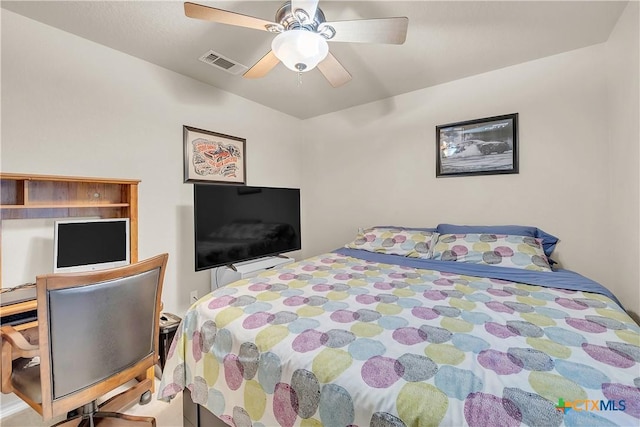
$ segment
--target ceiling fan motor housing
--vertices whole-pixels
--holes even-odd
[[[291,2],[287,1],[276,11],[275,21],[280,23],[284,28],[285,30],[300,29],[315,32],[318,30],[318,26],[326,21],[324,14],[320,8],[316,8],[315,15],[311,18],[304,9],[299,9],[293,12]]]

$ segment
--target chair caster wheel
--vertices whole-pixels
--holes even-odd
[[[145,405],[149,403],[151,400],[152,399],[152,395],[151,391],[147,390],[141,396],[139,401],[141,405]]]

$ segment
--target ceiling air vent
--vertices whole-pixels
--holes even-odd
[[[248,70],[248,67],[233,61],[214,51],[210,49],[210,51],[201,56],[199,60],[205,63],[215,67],[232,74],[236,75],[244,72]]]

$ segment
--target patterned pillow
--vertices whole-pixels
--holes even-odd
[[[546,257],[550,257],[560,239],[536,227],[517,225],[467,225],[439,224],[435,230],[440,234],[467,234],[472,233],[489,234],[510,235],[527,236],[541,239]]]
[[[464,262],[542,271],[552,271],[542,246],[542,239],[526,236],[491,234],[440,234],[433,248],[433,259],[438,260]]]
[[[347,248],[364,250],[372,252],[405,256],[415,258],[420,258],[427,259],[431,257],[431,246],[432,238],[436,235],[433,231],[422,229],[413,229],[401,227],[371,227],[360,231],[354,241],[346,245]]]

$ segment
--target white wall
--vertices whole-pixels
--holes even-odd
[[[628,306],[635,309],[636,314],[640,313],[640,216],[639,211],[640,189],[640,108],[639,104],[640,90],[640,2],[629,2],[619,20],[607,43],[608,113],[610,153],[609,222],[608,226],[609,234],[607,240],[616,243],[607,246],[607,250],[611,252],[609,280],[616,285],[617,296]]]
[[[623,284],[611,274],[612,249],[603,247],[603,233],[611,223],[609,170],[618,166],[611,163],[608,124],[605,45],[601,44],[390,98],[306,121],[307,126],[320,130],[305,153],[304,189],[314,196],[314,205],[306,210],[304,233],[310,243],[305,250],[314,253],[331,250],[353,239],[358,227],[382,224],[433,226],[441,222],[472,224],[517,224],[537,226],[562,239],[553,257],[563,265],[601,282],[617,293],[628,295]],[[441,124],[519,112],[520,173],[516,175],[435,178],[435,127]],[[619,205],[638,219],[637,185],[629,203],[625,198],[627,190],[620,190]],[[629,308],[639,311],[638,299],[629,302]],[[629,162],[638,162],[637,148]],[[638,144],[637,136],[629,145]]]
[[[299,187],[301,183],[300,141],[295,130],[302,125],[299,120],[132,57],[2,9],[2,122],[1,167],[6,172],[70,175],[142,179],[139,189],[139,258],[143,259],[161,252],[168,252],[170,257],[163,295],[165,310],[180,314],[187,310],[190,290],[199,290],[200,297],[209,291],[209,272],[194,272],[192,185],[183,183],[183,124],[245,138],[247,142],[247,184]],[[7,220],[2,222],[2,285],[8,287],[34,280],[35,274],[51,272],[53,220]],[[279,131],[284,128],[290,130],[284,134]]]

